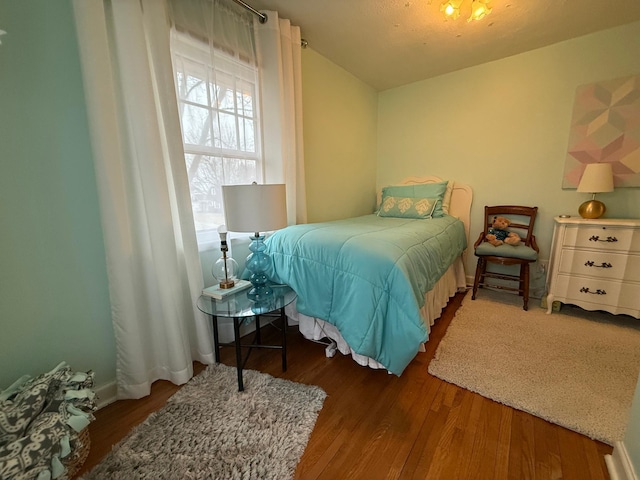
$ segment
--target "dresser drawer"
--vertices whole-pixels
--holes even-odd
[[[627,255],[610,251],[605,252],[592,250],[576,250],[568,248],[564,248],[561,252],[561,256],[558,269],[560,274],[568,274],[586,276],[635,282],[640,282],[640,255]]]
[[[567,226],[563,240],[563,246],[572,246],[578,248],[587,248],[608,251],[640,252],[640,229],[636,228],[603,226],[578,226],[573,225]]]
[[[565,275],[558,275],[555,287],[555,298],[566,303],[574,303],[581,306],[586,304],[602,306],[606,311],[628,313],[634,311],[636,318],[640,312],[640,286],[636,284],[627,284],[606,279],[572,277]]]

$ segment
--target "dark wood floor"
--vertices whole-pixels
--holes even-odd
[[[463,297],[460,293],[452,300],[432,330],[426,353],[420,353],[400,377],[359,366],[348,357],[325,358],[324,346],[304,340],[294,327],[289,330],[288,372],[282,373],[279,352],[265,350],[253,352],[246,367],[299,382],[321,386],[329,394],[296,472],[297,479],[485,479],[489,480],[510,479],[609,479],[603,456],[612,452],[611,447],[523,412],[515,410],[430,376],[427,372],[428,364]],[[100,410],[90,428],[92,447],[81,473],[91,468],[134,426],[160,407],[179,388],[167,382],[156,382],[149,397],[139,400],[119,401]],[[224,363],[234,365],[233,349],[225,348],[222,357]],[[201,371],[205,366],[196,363],[196,370]]]

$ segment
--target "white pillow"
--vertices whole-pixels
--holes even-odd
[[[452,192],[454,187],[455,181],[451,180],[449,180],[447,184],[446,190],[445,190],[442,202],[442,209],[444,213],[448,215],[451,202]]]

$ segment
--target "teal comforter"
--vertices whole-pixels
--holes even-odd
[[[303,314],[322,319],[335,325],[354,352],[375,359],[396,375],[400,375],[429,336],[419,310],[424,305],[424,293],[432,289],[436,282],[467,246],[463,223],[450,216],[427,220],[401,219],[368,215],[350,219],[331,222],[291,226],[276,232],[266,241],[267,251],[274,261],[268,276],[274,281],[290,285],[298,293],[297,308]]]

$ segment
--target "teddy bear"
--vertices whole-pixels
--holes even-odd
[[[521,244],[521,238],[517,233],[508,231],[507,229],[511,223],[510,219],[500,216],[495,216],[492,222],[492,226],[485,237],[486,241],[487,241],[494,246],[498,246],[504,243],[514,246]]]

